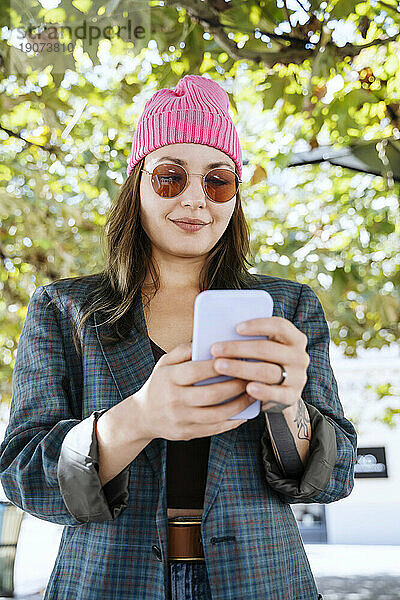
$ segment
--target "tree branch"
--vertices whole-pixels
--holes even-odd
[[[20,133],[16,133],[0,125],[0,130],[6,132],[9,136],[14,137],[23,141],[27,144],[31,146],[35,146],[50,152],[55,152],[55,153],[59,150],[57,147],[48,145],[47,144],[43,145],[38,144],[30,141],[24,138]]]
[[[299,0],[296,0],[297,4],[299,4],[299,5],[303,11],[307,14],[309,14],[307,10],[304,7]]]
[[[363,45],[353,45],[348,43],[343,47],[336,47],[336,51],[337,55],[341,57],[346,56],[355,56],[359,54],[362,50],[373,46],[380,45],[384,45],[391,42],[396,40],[400,34],[399,32],[393,36],[382,39],[378,39]],[[335,46],[331,41],[326,47]]]
[[[226,51],[231,58],[238,60],[248,60],[257,63],[262,63],[265,67],[270,67],[277,63],[288,65],[288,64],[293,63],[299,64],[310,55],[310,51],[305,49],[294,49],[288,45],[287,50],[283,50],[279,52],[259,51],[246,50],[246,47],[239,49],[234,41],[230,39],[223,29],[225,26],[219,22],[219,13],[215,10],[204,3],[199,4],[194,0],[165,0],[165,6],[179,6],[185,8],[191,19],[201,25],[205,31],[212,35],[219,44],[222,49]],[[289,38],[292,44],[293,39]]]
[[[277,41],[289,41],[290,45],[278,52],[272,52],[267,49],[258,51],[248,50],[245,46],[239,49],[234,41],[230,39],[223,29],[227,27],[237,29],[221,23],[219,19],[220,12],[205,2],[199,2],[195,0],[164,0],[164,5],[171,7],[178,6],[185,9],[193,21],[201,25],[207,33],[213,36],[220,46],[233,60],[246,60],[256,63],[260,63],[266,67],[271,68],[278,63],[286,65],[293,63],[300,64],[307,58],[313,59],[315,51],[311,48],[307,49],[304,47],[305,43],[310,44],[309,40],[302,40],[296,37],[264,33]],[[344,47],[339,47],[331,41],[326,44],[326,48],[334,51],[336,55],[341,58],[345,56],[357,56],[363,49],[378,45],[383,45],[396,40],[399,34],[384,39],[380,39],[363,45],[355,45],[348,43]],[[298,2],[302,9],[306,9]],[[294,47],[300,44],[302,47]]]
[[[397,15],[399,14],[397,10],[394,6],[392,6],[381,0],[378,0],[378,4],[379,4],[388,9],[389,9],[393,10],[396,14]]]
[[[297,46],[300,50],[305,49],[305,43],[310,43],[309,41],[292,35],[286,34],[278,34],[256,28],[261,35],[265,35],[269,37],[279,43],[288,42],[293,46],[293,45]],[[244,33],[254,33],[256,29],[250,29],[243,27],[236,27],[229,24],[229,28],[232,31],[238,31]],[[228,26],[220,23],[219,28],[228,27]],[[285,47],[289,47],[288,45]]]

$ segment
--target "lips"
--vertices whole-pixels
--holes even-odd
[[[195,232],[199,231],[205,227],[206,227],[208,223],[205,223],[195,224],[179,221],[172,221],[176,226],[183,230],[187,232]]]
[[[183,223],[195,225],[203,225],[208,224],[208,223],[198,219],[186,218],[188,219],[176,219],[172,221],[178,223]]]

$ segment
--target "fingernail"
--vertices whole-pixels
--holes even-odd
[[[218,343],[215,343],[211,348],[211,353],[218,353],[222,352],[223,348],[223,345]]]
[[[221,370],[229,368],[228,367],[228,363],[227,361],[222,359],[218,359],[215,363],[215,367],[218,369],[222,369]]]

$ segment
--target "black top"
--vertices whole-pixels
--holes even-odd
[[[210,436],[205,437],[188,440],[167,440],[167,508],[203,508],[208,466],[208,462],[210,442]],[[165,352],[150,339],[153,355],[156,363]]]

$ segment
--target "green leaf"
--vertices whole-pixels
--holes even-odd
[[[90,9],[92,6],[92,0],[72,0],[72,5],[76,8],[81,12],[84,13],[88,13]]]
[[[283,96],[286,85],[290,82],[289,78],[285,77],[281,77],[278,75],[270,75],[266,80],[265,84],[260,88],[263,89],[263,110],[268,110],[273,108],[277,100]]]
[[[355,13],[355,7],[359,2],[359,0],[338,0],[334,3],[334,7],[332,11],[330,11],[330,20],[337,19],[347,19],[348,15]]]

